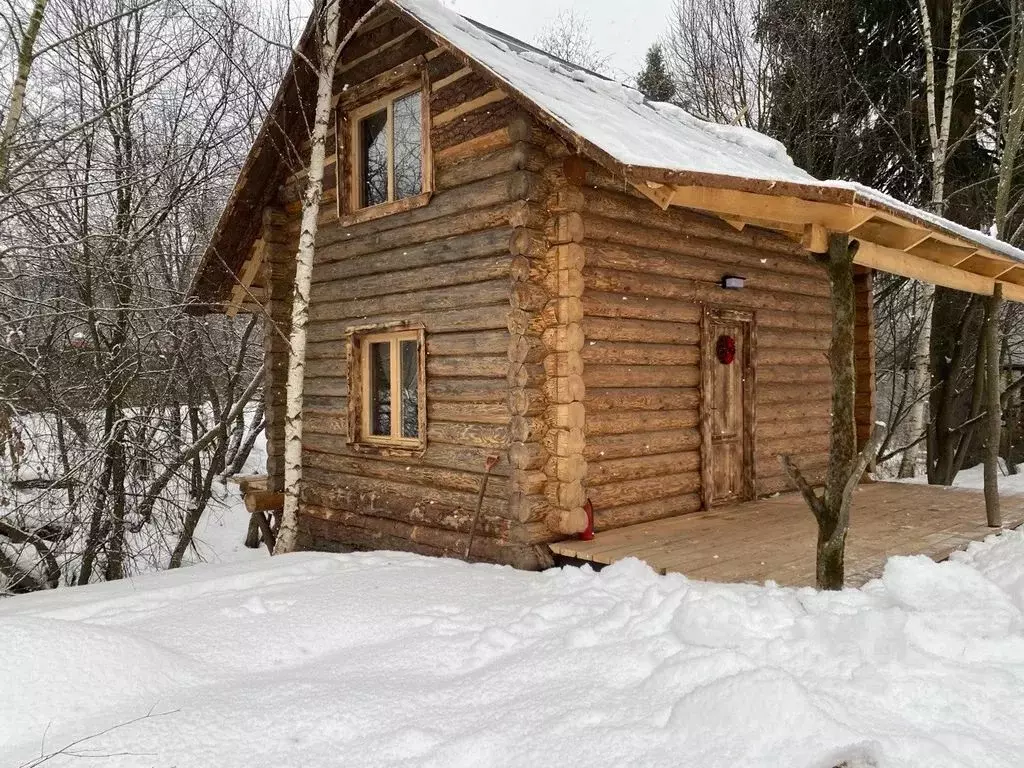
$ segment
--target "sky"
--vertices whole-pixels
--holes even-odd
[[[641,67],[646,49],[663,33],[673,0],[561,0],[443,0],[446,4],[463,14],[528,42],[533,42],[539,32],[554,19],[560,11],[573,9],[577,15],[586,17],[590,23],[590,32],[597,49],[610,56],[610,66],[614,75],[634,75]]]

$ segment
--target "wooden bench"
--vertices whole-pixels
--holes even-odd
[[[284,504],[284,493],[268,490],[268,475],[254,475],[236,477],[246,508],[251,517],[245,543],[246,547],[257,548],[261,537],[270,554],[273,552]]]

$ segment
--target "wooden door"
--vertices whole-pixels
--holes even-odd
[[[702,332],[702,494],[705,508],[718,504],[752,499],[754,495],[754,341],[752,312],[707,308],[704,313]]]

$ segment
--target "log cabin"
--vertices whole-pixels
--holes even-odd
[[[857,437],[864,441],[875,418],[872,277],[876,269],[985,295],[999,282],[1007,299],[1024,299],[1024,253],[858,184],[817,180],[795,166],[779,143],[746,129],[710,124],[459,15],[431,0],[343,3],[341,37],[352,33],[339,58],[311,296],[303,419],[302,547],[327,550],[392,549],[458,557],[474,533],[472,558],[536,570],[552,563],[550,544],[573,537],[589,526],[605,531],[757,499],[789,487],[777,456],[789,454],[811,480],[820,479],[828,458],[831,382],[827,356],[832,318],[829,283],[819,258],[831,233],[846,233],[856,244]],[[282,490],[283,409],[291,294],[316,78],[298,58],[287,73],[211,239],[190,293],[202,308],[264,313],[268,488]],[[308,29],[298,47],[310,53],[316,37]]]

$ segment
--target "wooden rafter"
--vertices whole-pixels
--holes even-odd
[[[253,284],[261,269],[265,253],[265,242],[263,238],[258,238],[255,242],[248,258],[243,265],[239,275],[239,281],[232,287],[231,296],[226,311],[227,317],[233,317],[245,306],[251,304],[252,300],[262,298],[256,295],[257,291],[252,289]]]
[[[682,186],[676,186],[672,195],[671,204],[723,215],[778,224],[780,229],[790,229],[795,226],[802,232],[805,226],[815,224],[823,226],[834,232],[848,232],[859,227],[876,214],[872,209],[824,202],[808,201],[793,197],[768,195],[721,188]]]
[[[860,240],[860,245],[854,259],[855,263],[886,272],[920,280],[938,285],[983,295],[990,295],[994,292],[995,279],[974,273],[952,266],[932,261],[923,257]],[[1011,284],[1000,281],[1004,286],[1004,294],[1016,301],[1024,301],[1024,286]]]

